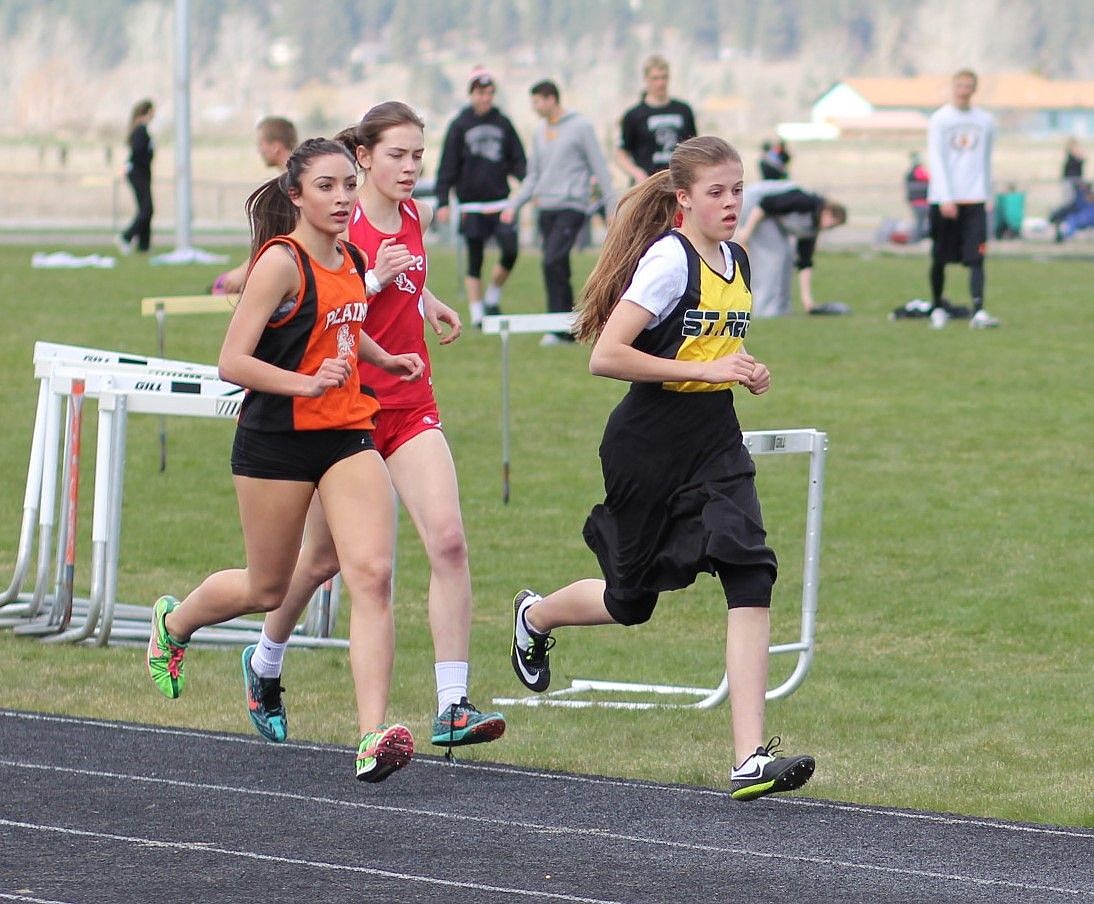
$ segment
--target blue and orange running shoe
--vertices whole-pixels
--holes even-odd
[[[243,649],[241,661],[246,705],[251,722],[260,735],[269,741],[276,743],[284,742],[287,737],[287,717],[281,695],[284,690],[280,683],[280,676],[271,678],[261,677],[256,674],[251,667],[251,660],[257,646],[253,644]]]
[[[154,605],[151,623],[151,632],[147,650],[147,665],[149,674],[159,690],[168,698],[175,699],[181,695],[185,682],[183,658],[187,647],[186,643],[178,644],[168,633],[165,626],[165,616],[179,606],[179,602],[174,596],[160,596]]]
[[[363,736],[360,742],[356,758],[356,776],[358,780],[373,783],[382,781],[391,774],[409,763],[414,751],[414,741],[409,729],[402,725],[396,724],[391,726],[382,725]]]
[[[506,720],[501,712],[481,713],[466,697],[462,697],[459,703],[453,703],[445,711],[433,719],[431,744],[443,747],[454,747],[487,742],[495,740],[503,735],[506,727]]]

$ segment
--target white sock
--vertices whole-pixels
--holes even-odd
[[[469,304],[469,310],[472,324],[477,324],[481,322],[483,315],[483,303],[479,301],[471,301]]]
[[[522,649],[526,649],[530,646],[531,640],[531,630],[526,621],[526,614],[529,607],[535,603],[541,601],[542,597],[537,595],[533,595],[528,597],[521,605],[518,611],[518,616],[515,621],[516,638],[518,647]]]
[[[455,661],[435,662],[435,670],[437,690],[438,714],[442,714],[453,704],[459,704],[462,698],[467,697],[469,667],[467,662]]]
[[[501,287],[492,284],[487,287],[484,298],[485,305],[495,307],[500,305],[501,295]]]
[[[261,637],[252,656],[250,666],[257,676],[264,678],[278,677],[281,673],[285,653],[288,643],[277,643],[269,639],[264,628]]]

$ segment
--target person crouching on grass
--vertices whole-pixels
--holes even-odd
[[[184,657],[189,640],[198,629],[243,615],[277,609],[289,588],[313,491],[318,490],[338,553],[352,608],[350,632],[357,655],[351,657],[361,740],[356,762],[357,778],[375,783],[406,764],[413,754],[413,737],[405,726],[385,723],[394,656],[394,621],[390,594],[394,535],[393,489],[387,471],[372,442],[373,417],[380,406],[359,384],[358,356],[409,382],[420,378],[424,364],[417,354],[390,355],[363,333],[366,310],[365,257],[356,247],[340,240],[356,199],[357,173],[354,159],[341,143],[311,138],[292,153],[285,173],[261,186],[246,202],[252,229],[251,269],[218,358],[221,377],[246,388],[230,460],[244,535],[247,567],[211,574],[181,602],[162,595],[154,605],[147,661],[150,677],[165,696],[177,699],[185,688]]]
[[[650,619],[660,592],[689,586],[701,571],[718,575],[729,607],[726,649],[735,766],[730,774],[731,797],[742,801],[801,787],[814,772],[815,760],[809,755],[778,756],[778,737],[762,744],[770,633],[769,606],[778,563],[767,543],[754,482],[755,471],[733,406],[733,386],[760,396],[770,388],[770,372],[744,348],[751,307],[748,261],[743,248],[731,242],[743,199],[743,167],[739,154],[720,138],[705,136],[681,142],[672,153],[669,169],[641,182],[622,199],[597,265],[587,281],[575,329],[577,339],[594,342],[589,367],[592,374],[631,382],[630,389],[608,419],[600,449],[606,496],[592,511],[584,527],[584,539],[597,556],[605,578],[580,580],[543,597],[528,588],[515,595],[511,662],[519,680],[536,693],[549,688],[552,630],[566,625],[639,624]]]

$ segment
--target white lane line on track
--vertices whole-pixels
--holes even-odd
[[[1094,840],[1094,833],[1075,829],[1007,823],[946,814],[910,811],[826,801],[800,797],[772,797],[764,799],[777,805],[810,807],[950,825],[960,825],[1008,832],[1087,839]],[[728,792],[712,789],[556,773],[512,767],[460,762],[456,768],[573,783],[721,798],[731,800]],[[102,720],[0,710],[0,715],[32,721],[45,721],[191,738],[196,737],[193,731]],[[273,745],[266,741],[241,735],[202,733],[198,737],[209,740],[288,751],[297,750],[343,755],[351,749],[296,742]],[[416,759],[415,764],[445,768],[453,767],[439,759]]]
[[[14,893],[0,893],[0,900],[7,900],[21,902],[25,902],[25,904],[70,904],[70,902],[63,902],[59,901],[42,899]]]
[[[415,882],[450,888],[458,888],[528,897],[538,900],[555,900],[587,904],[625,904],[614,900],[588,898],[558,893],[456,881],[421,875],[407,874],[377,868],[268,855],[250,851],[230,849],[202,843],[173,842],[156,839],[89,831],[9,820],[0,818],[0,826],[79,837],[197,853],[214,854],[289,866],[300,866],[332,871],[355,873],[408,882]]]
[[[186,781],[95,770],[89,770],[4,760],[0,759],[0,766],[180,788],[190,791],[201,790],[277,799],[362,810],[378,811],[428,819],[484,824],[508,830],[518,830],[546,834],[582,836],[629,844],[643,844],[657,847],[701,853],[757,857],[772,860],[935,879],[981,886],[1009,888],[1027,891],[1043,891],[1094,898],[1094,891],[1041,885],[902,867],[893,867],[831,858],[784,854],[742,848],[674,841],[660,838],[622,834],[603,829],[572,827],[524,822],[480,816],[471,816],[449,812],[351,801],[286,792]],[[7,821],[0,819],[0,826]]]

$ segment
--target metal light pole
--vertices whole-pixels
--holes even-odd
[[[175,0],[175,31],[176,35],[175,74],[176,176],[175,182],[176,198],[176,254],[182,255],[191,251],[192,189],[190,129],[190,63],[189,0]]]
[[[175,0],[175,120],[176,142],[175,164],[176,226],[176,246],[173,251],[156,256],[151,262],[157,264],[222,263],[227,262],[227,256],[209,253],[191,245],[192,204],[190,74],[190,23],[189,0]]]

